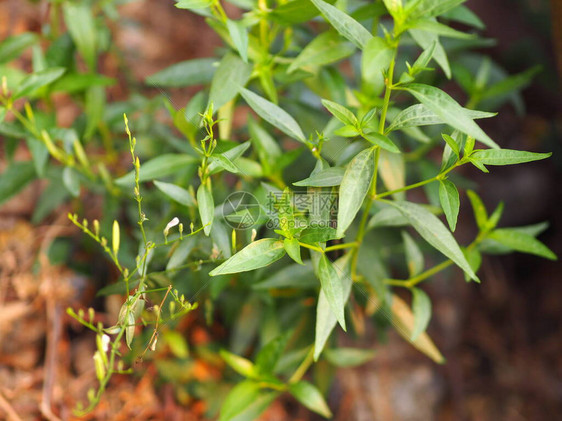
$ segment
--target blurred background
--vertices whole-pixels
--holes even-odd
[[[480,285],[451,282],[446,271],[426,286],[435,306],[429,332],[447,359],[446,365],[437,366],[392,333],[373,361],[362,368],[341,370],[328,398],[337,420],[538,420],[562,414],[562,265],[535,257],[516,253],[505,256],[484,257]],[[60,418],[71,418],[71,410],[77,400],[82,399],[93,377],[90,358],[94,347],[92,334],[68,331],[60,321],[67,305],[87,307],[91,303],[74,298],[65,288],[78,283],[85,289],[93,287],[63,266],[51,266],[47,277],[54,282],[35,283],[32,263],[37,252],[55,237],[71,230],[63,210],[62,217],[36,227],[29,223],[42,184],[35,183],[0,208],[0,418],[38,419],[49,416],[48,408],[41,411],[41,402],[60,409]],[[562,76],[562,2],[555,0],[470,0],[466,3],[487,25],[482,35],[497,42],[484,51],[512,75],[539,64],[543,69],[523,92],[524,111],[506,103],[496,119],[487,120],[484,128],[502,147],[540,152],[553,151],[552,159],[513,167],[494,167],[489,175],[470,170],[466,175],[485,188],[478,190],[490,210],[503,200],[506,206],[502,226],[528,225],[548,221],[550,226],[539,238],[560,256],[562,252],[562,97],[560,87]],[[109,56],[103,70],[119,79],[126,78],[147,94],[151,92],[142,83],[145,77],[181,60],[208,56],[221,42],[198,16],[174,8],[172,1],[138,0],[120,7],[123,17],[112,29],[132,74],[120,74],[122,63]],[[177,395],[172,386],[160,381],[153,366],[142,369],[142,376],[115,378],[103,402],[88,419],[201,419],[206,408],[201,402]],[[17,0],[4,0],[0,2],[0,39],[25,31],[39,31],[46,14],[46,3]],[[263,416],[264,420],[299,420],[320,419],[287,398],[278,402]],[[59,124],[65,126],[77,116],[73,104],[60,98],[56,105],[61,111]],[[475,230],[468,200],[463,201],[459,221],[466,221],[460,232],[470,236]],[[183,106],[193,91],[186,89],[172,91],[172,101]],[[110,88],[110,101],[129,95],[122,83]],[[209,341],[206,331],[190,331],[190,341]],[[205,378],[218,375],[202,363],[196,375]],[[16,291],[7,292],[6,284],[15,278]],[[61,340],[54,343],[48,339],[56,329]],[[367,347],[373,341],[367,336],[358,344]],[[343,343],[358,342],[351,338],[341,338]]]

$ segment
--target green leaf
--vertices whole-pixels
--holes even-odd
[[[249,90],[242,88],[241,90],[241,94],[250,106],[258,115],[271,124],[289,136],[304,143],[306,142],[306,138],[297,122],[285,111],[278,106]]]
[[[322,287],[320,291],[317,305],[315,334],[314,355],[314,360],[317,361],[332,331],[336,325],[338,320],[332,310],[326,295]],[[343,292],[343,301],[347,302],[351,292],[352,284],[350,266],[350,253],[347,253],[341,258],[334,262],[333,265],[337,273],[341,274],[341,284]]]
[[[38,38],[34,33],[26,32],[21,34],[13,36],[6,37],[0,44],[0,64],[8,62],[13,59],[17,57],[27,48],[31,46],[37,42]]]
[[[285,255],[285,251],[283,241],[276,240],[271,238],[266,238],[251,243],[226,261],[210,272],[209,275],[212,276],[249,271],[266,266],[280,259]]]
[[[30,161],[24,162],[12,162],[0,176],[0,205],[6,201],[23,189],[35,176],[34,164]]]
[[[480,251],[476,248],[464,248],[463,251],[467,260],[475,273],[479,270],[482,261],[482,257]],[[469,282],[469,280],[465,273],[465,280]]]
[[[303,380],[298,382],[289,384],[289,392],[302,404],[309,409],[327,418],[332,417],[332,414],[324,398],[318,389],[313,385]]]
[[[284,350],[290,337],[291,331],[290,331],[276,337],[270,341],[261,349],[256,357],[256,362],[255,366],[258,373],[262,375],[271,375],[275,372],[276,366],[282,356]]]
[[[330,113],[334,116],[340,121],[345,124],[354,126],[358,124],[358,121],[356,117],[350,110],[343,106],[334,102],[324,99],[320,100],[326,109],[327,108]]]
[[[66,166],[63,171],[63,183],[66,188],[71,194],[74,197],[79,197],[80,193],[80,182],[78,174],[72,167]]]
[[[324,1],[320,0],[311,0],[313,4],[317,7],[325,18],[339,33],[358,47],[358,48],[363,49],[365,45],[373,36],[359,23],[344,12]]]
[[[222,59],[212,81],[209,96],[209,104],[212,103],[215,110],[217,110],[234,98],[246,84],[250,77],[252,70],[252,66],[239,58],[236,54],[228,53]]]
[[[125,329],[126,343],[127,347],[131,350],[131,345],[134,338],[135,329],[136,327],[136,323],[135,316],[133,311],[131,311],[127,313],[127,321]]]
[[[383,0],[383,2],[389,13],[390,13],[394,20],[399,22],[402,21],[404,13],[403,5],[402,4],[402,0]]]
[[[456,101],[443,91],[433,86],[421,84],[409,84],[405,89],[413,95],[423,104],[425,105],[449,125],[493,148],[500,148],[497,144],[483,132],[481,128],[469,117],[464,113],[464,109]]]
[[[78,3],[64,2],[63,9],[66,25],[76,47],[91,71],[95,71],[96,61],[96,42],[98,38],[96,32],[93,10],[89,4],[82,2]]]
[[[318,9],[312,4],[310,0],[292,0],[279,6],[269,13],[274,20],[279,22],[284,25],[293,26],[293,25],[306,22],[319,15]],[[328,0],[329,3],[334,3],[335,0]]]
[[[362,137],[369,141],[371,143],[389,151],[395,153],[400,153],[400,149],[386,136],[379,133],[373,132],[371,133],[362,133]]]
[[[324,187],[337,186],[341,184],[343,177],[344,177],[345,169],[341,167],[331,167],[326,169],[318,171],[309,177],[300,181],[292,183],[297,186]]]
[[[496,229],[489,234],[489,238],[490,238],[516,251],[535,255],[552,260],[557,260],[556,256],[548,247],[531,235],[529,234],[512,229],[506,228]]]
[[[334,266],[326,256],[325,254],[322,254],[318,263],[318,277],[320,281],[323,293],[324,293],[330,307],[337,320],[343,329],[346,330],[344,311],[345,303],[342,277],[343,273],[339,273]]]
[[[326,349],[323,354],[327,361],[338,367],[354,367],[362,365],[371,360],[375,355],[375,351],[371,350],[352,348],[335,348],[331,349]]]
[[[182,9],[203,9],[211,6],[214,2],[214,0],[179,0],[175,5],[177,8]]]
[[[249,360],[245,358],[241,357],[226,350],[221,349],[219,353],[223,360],[232,368],[237,372],[243,376],[249,378],[254,378],[257,374],[254,364]]]
[[[298,55],[287,69],[287,73],[292,73],[299,69],[311,67],[314,68],[323,66],[334,63],[352,55],[356,48],[350,43],[342,40],[338,34],[333,32],[324,32],[311,41]]]
[[[439,38],[437,34],[421,30],[411,29],[408,31],[414,40],[421,48],[425,49],[430,48],[431,44],[435,44],[435,49],[433,54],[433,58],[439,65],[443,70],[448,79],[452,78],[451,77],[451,71],[450,66],[445,50],[439,41]]]
[[[521,73],[507,77],[499,82],[483,90],[481,94],[481,99],[484,100],[490,98],[498,97],[526,87],[531,81],[534,76],[541,70],[541,66],[535,66]]]
[[[298,239],[294,238],[285,238],[284,241],[284,247],[288,255],[296,262],[302,265],[303,263],[300,252],[300,247]]]
[[[431,318],[432,308],[430,299],[424,291],[418,288],[413,288],[411,289],[413,296],[413,301],[412,305],[414,317],[414,324],[411,336],[412,341],[415,341],[426,329]]]
[[[212,193],[211,180],[212,179],[208,178],[205,183],[200,185],[197,191],[197,201],[199,212],[205,235],[209,235],[211,231],[214,218],[214,201]]]
[[[447,124],[446,120],[445,120],[423,104],[416,104],[403,110],[395,117],[390,126],[386,129],[386,133],[396,130],[411,127],[431,125],[442,124]],[[496,113],[491,113],[467,109],[461,107],[465,116],[471,119],[488,118],[497,115]]]
[[[416,60],[409,70],[409,75],[413,77],[419,73],[426,69],[435,51],[437,44],[435,40],[429,47],[424,50]]]
[[[488,165],[511,165],[530,162],[545,159],[551,156],[553,153],[537,153],[506,149],[491,149],[489,150],[479,150],[475,151],[470,155],[471,159],[477,160],[483,164]]]
[[[216,70],[215,64],[217,59],[211,58],[200,58],[177,63],[146,78],[144,82],[149,85],[167,87],[185,87],[195,85],[210,83]]]
[[[388,69],[394,56],[394,49],[390,47],[384,39],[380,37],[372,37],[367,43],[363,51],[361,66],[363,79],[370,82],[377,81],[380,83],[383,82],[383,72]]]
[[[30,96],[42,87],[50,84],[62,76],[67,69],[59,67],[54,67],[30,74],[21,81],[13,96],[14,99],[20,98],[24,96]]]
[[[449,258],[468,274],[470,278],[478,282],[479,280],[472,270],[460,248],[456,241],[450,232],[437,217],[420,205],[408,202],[387,202],[398,209],[409,221],[416,230],[427,242]]]
[[[352,161],[349,163],[339,188],[339,201],[337,223],[337,232],[338,236],[343,236],[348,227],[350,226],[361,207],[369,189],[372,179],[374,171],[374,156],[373,149],[369,148],[362,151],[354,157]]]
[[[402,231],[402,235],[407,265],[410,277],[414,277],[422,272],[424,268],[424,258],[422,252],[418,246],[412,238],[406,231]]]
[[[250,380],[246,380],[236,385],[229,393],[222,404],[219,421],[252,421],[259,417],[264,410],[268,407],[279,394],[279,392],[268,392],[260,390],[260,385],[256,382]]]
[[[88,118],[87,125],[83,136],[88,140],[93,135],[99,124],[102,120],[106,105],[106,98],[105,89],[101,86],[91,86],[86,92],[86,101],[84,110]]]
[[[217,168],[221,168],[231,173],[235,174],[240,172],[238,167],[228,158],[223,155],[215,155],[210,158],[210,162]]]
[[[248,33],[246,28],[241,21],[234,21],[229,19],[227,22],[227,27],[232,41],[244,62],[248,63]]]
[[[475,192],[471,190],[467,190],[467,194],[471,203],[473,209],[474,215],[478,228],[481,230],[485,228],[487,224],[488,219],[488,215],[485,206],[480,198]]]
[[[444,13],[443,16],[444,18],[460,22],[478,29],[485,29],[485,26],[478,16],[467,7],[463,5],[461,5]]]
[[[462,32],[454,29],[438,22],[434,20],[427,20],[423,19],[409,24],[409,28],[421,30],[433,33],[438,35],[452,38],[465,39],[471,39],[476,38],[476,35]]]
[[[409,19],[416,19],[420,17],[436,17],[456,7],[467,0],[422,0],[420,1],[415,1],[408,3],[406,10]]]
[[[243,172],[239,166],[237,161],[246,151],[250,146],[250,142],[248,141],[243,143],[239,144],[224,152],[220,154],[215,154],[212,158],[217,160],[215,162],[211,162],[208,168],[210,174],[214,174],[218,172],[222,169],[226,169],[229,171],[234,173]],[[219,152],[216,149],[215,152]]]
[[[154,180],[154,185],[163,193],[168,197],[177,202],[185,206],[191,207],[195,205],[192,195],[185,189],[172,183],[168,183]]]
[[[94,74],[69,73],[64,75],[59,79],[54,82],[50,88],[50,92],[58,92],[73,93],[83,91],[91,87],[98,86],[109,86],[115,84],[115,79],[106,76]]]
[[[440,180],[439,192],[439,196],[440,202],[448,222],[450,229],[454,232],[456,227],[457,221],[460,205],[459,194],[455,184],[445,178],[444,180]]]
[[[442,134],[442,137],[455,155],[457,156],[457,159],[460,158],[460,151],[459,146],[455,139],[454,139],[450,136],[446,134]]]
[[[257,290],[290,288],[307,289],[317,288],[318,282],[314,277],[314,273],[311,265],[289,264],[271,275],[261,282],[252,285],[252,288]]]
[[[198,160],[193,156],[185,154],[164,154],[152,159],[141,165],[139,176],[139,182],[151,181],[155,179],[173,175],[187,166],[198,163]],[[135,173],[132,171],[114,181],[116,184],[122,186],[132,186],[134,183]]]

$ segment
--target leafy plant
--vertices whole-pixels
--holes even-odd
[[[63,15],[69,32],[48,34],[45,53],[32,33],[8,39],[0,43],[0,70],[4,73],[0,113],[16,119],[0,123],[0,133],[13,140],[5,145],[12,152],[23,137],[31,153],[33,162],[12,162],[0,181],[0,201],[4,201],[36,176],[52,180],[37,208],[34,220],[40,220],[70,196],[99,193],[104,199],[105,223],[81,221],[74,212],[68,218],[103,248],[119,272],[120,280],[99,292],[126,297],[118,320],[110,328],[94,322],[94,311],[68,313],[97,334],[98,348],[94,357],[99,387],[89,393],[89,411],[99,400],[112,374],[130,372],[121,358],[122,341],[139,356],[157,347],[158,331],[175,326],[173,321],[202,305],[208,325],[217,317],[228,329],[230,338],[207,349],[196,349],[198,356],[214,355],[233,369],[226,377],[239,381],[221,401],[220,420],[257,418],[279,395],[287,392],[306,407],[328,418],[332,414],[323,396],[330,384],[302,380],[315,362],[337,366],[359,365],[371,359],[373,350],[336,347],[336,326],[360,333],[359,321],[381,314],[415,347],[440,364],[444,358],[426,331],[431,318],[431,301],[420,284],[450,266],[460,267],[467,281],[481,282],[477,275],[483,255],[518,251],[556,260],[556,256],[535,237],[547,227],[498,228],[504,205],[500,204],[489,216],[476,192],[466,190],[479,230],[473,242],[461,247],[454,237],[461,201],[466,200],[457,168],[471,165],[486,173],[489,166],[520,164],[547,158],[550,154],[503,149],[475,121],[496,115],[492,111],[508,100],[521,104],[517,91],[526,85],[536,69],[507,78],[490,59],[468,51],[487,44],[476,35],[483,23],[458,0],[365,1],[281,0],[230,0],[245,13],[237,20],[229,17],[218,0],[179,0],[175,6],[201,15],[225,43],[221,58],[203,58],[178,63],[145,79],[148,86],[167,87],[205,86],[185,106],[177,110],[163,95],[151,100],[137,97],[120,104],[106,104],[105,86],[113,81],[95,72],[98,54],[111,49],[103,22],[117,13],[110,2],[54,2],[52,7]],[[59,89],[77,98],[87,115],[68,128],[55,127],[56,109],[40,107]],[[27,75],[3,65],[29,47],[33,48],[33,73]],[[111,133],[121,133],[123,112],[140,114],[131,127],[140,126],[139,142],[132,136],[125,116],[128,146]],[[439,86],[453,77],[468,97],[464,107]],[[176,131],[152,117],[155,108],[164,102]],[[145,350],[133,347],[139,321],[155,325],[145,330]],[[133,170],[123,175],[115,157],[130,152]],[[219,387],[211,384],[195,393],[207,400]],[[137,228],[121,239],[121,226],[133,219]],[[186,347],[178,338],[168,334],[168,345],[175,350]],[[395,292],[402,287],[413,296],[410,306]],[[142,311],[148,295],[162,303]],[[84,151],[102,147],[104,153],[96,157]],[[422,188],[426,196],[408,196],[407,192]],[[234,117],[247,113],[246,125]],[[77,62],[85,63],[86,73],[79,72]],[[101,232],[111,232],[111,245]]]

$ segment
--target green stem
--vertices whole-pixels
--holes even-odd
[[[288,383],[295,383],[301,380],[304,375],[313,362],[314,352],[314,346],[311,346],[305,358],[293,374],[288,381]]]

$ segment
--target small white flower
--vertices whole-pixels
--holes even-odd
[[[103,333],[102,340],[102,348],[104,352],[107,352],[109,348],[110,338],[108,335],[104,334]]]
[[[178,225],[179,223],[179,219],[176,217],[174,217],[166,226],[164,230],[164,236],[166,236],[167,238],[170,229]]]

